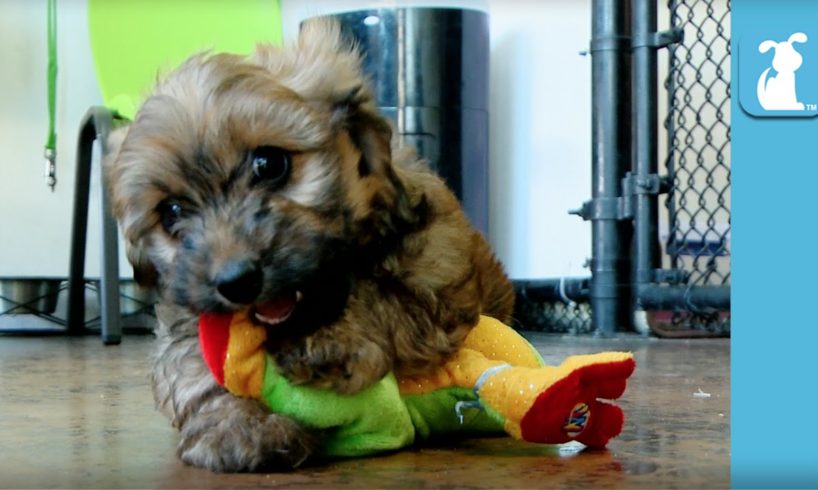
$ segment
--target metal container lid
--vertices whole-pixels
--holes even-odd
[[[484,11],[470,9],[417,7],[409,8],[361,10],[330,15],[340,21],[343,31],[361,47],[365,72],[371,77],[371,84],[380,107],[410,107],[454,108],[487,110],[489,73],[488,68],[489,39],[488,16]]]

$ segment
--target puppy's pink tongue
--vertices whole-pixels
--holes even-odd
[[[284,295],[262,304],[255,306],[255,313],[257,319],[265,323],[273,325],[280,323],[287,319],[293,312],[299,299],[297,291]]]

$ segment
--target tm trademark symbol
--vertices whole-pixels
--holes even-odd
[[[811,104],[807,103],[809,104],[805,104],[805,109],[809,111],[814,111],[818,110],[818,104]]]

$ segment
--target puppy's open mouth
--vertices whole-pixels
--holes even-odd
[[[299,291],[293,291],[261,304],[254,305],[251,312],[253,320],[258,323],[265,326],[276,326],[286,321],[292,315],[302,298],[302,293]]]

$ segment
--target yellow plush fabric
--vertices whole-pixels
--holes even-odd
[[[264,344],[266,337],[266,332],[264,328],[256,325],[247,317],[247,312],[243,311],[235,314],[230,325],[230,333],[224,367],[224,386],[232,393],[238,396],[256,398],[261,397],[266,362]]]
[[[438,369],[424,376],[420,376],[398,379],[401,395],[416,395],[431,392],[438,389],[453,387],[473,388],[479,376],[489,368],[503,364],[525,367],[536,368],[544,364],[540,356],[523,337],[502,322],[491,317],[481,316],[479,322],[469,333],[465,339],[462,348],[446,363]]]
[[[544,362],[538,352],[518,333],[502,322],[494,318],[482,315],[477,325],[470,331],[465,340],[463,346],[481,353],[491,360],[499,360],[515,366],[531,367],[533,368],[543,366]]]
[[[483,372],[490,368],[504,364],[504,362],[490,360],[484,355],[472,349],[461,348],[444,365],[425,376],[407,377],[398,378],[398,384],[401,395],[415,395],[427,393],[443,388],[458,387],[472,389]]]

